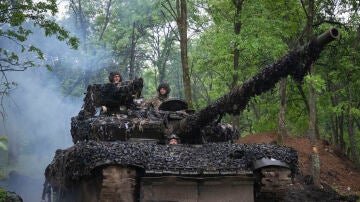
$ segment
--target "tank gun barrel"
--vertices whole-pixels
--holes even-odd
[[[278,61],[264,68],[252,77],[244,82],[242,85],[235,87],[228,93],[224,95],[212,103],[196,113],[187,117],[180,121],[178,128],[176,128],[174,132],[181,136],[193,135],[195,139],[199,134],[200,129],[225,114],[230,114],[237,115],[243,110],[244,110],[250,98],[272,89],[279,80],[290,75],[297,81],[301,81],[307,72],[309,71],[310,65],[316,61],[324,47],[330,42],[339,38],[339,32],[336,28],[332,28],[316,37],[305,45],[300,47],[299,48],[289,52]]]
[[[330,28],[329,30],[323,33],[315,38],[314,42],[320,46],[324,46],[334,40],[339,38],[340,35],[338,30],[335,28]]]

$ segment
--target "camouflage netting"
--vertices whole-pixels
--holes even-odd
[[[106,116],[102,115],[85,119],[79,116],[71,118],[71,133],[74,143],[87,140],[106,141],[114,141],[118,140],[125,141],[134,138],[146,138],[159,140],[159,142],[164,142],[167,136],[172,133],[172,125],[189,115],[179,112],[174,112],[158,111],[143,109],[138,110],[128,110],[122,114],[115,114],[111,116]],[[207,142],[216,142],[233,141],[238,139],[238,131],[236,128],[229,124],[213,122],[202,129],[200,133],[200,138],[202,143]],[[187,143],[191,142],[192,138],[188,136],[184,136],[181,141]]]
[[[58,150],[52,163],[47,167],[45,175],[47,180],[54,186],[64,185],[69,187],[77,183],[82,177],[91,176],[91,173],[96,167],[108,165],[117,165],[141,168],[148,174],[195,175],[223,175],[252,174],[252,162],[257,159],[266,158],[272,158],[286,162],[294,173],[297,167],[297,152],[292,148],[268,144],[251,145],[220,143],[212,143],[201,145],[161,145],[152,143],[130,142],[102,142],[89,141],[78,143],[66,150]]]
[[[89,85],[87,89],[87,93],[84,100],[83,110],[79,112],[79,116],[86,118],[93,116],[96,112],[96,107],[105,106],[112,108],[115,108],[121,105],[124,105],[130,107],[134,107],[133,97],[140,97],[143,86],[143,78],[137,78],[131,81],[127,81],[116,84],[111,83],[105,84],[97,84]]]
[[[302,48],[302,49],[290,52],[278,61],[264,68],[255,75],[246,81],[240,86],[235,87],[228,93],[218,99],[195,114],[187,117],[182,121],[182,125],[177,129],[181,132],[176,132],[182,135],[188,135],[193,136],[199,133],[199,129],[203,127],[218,117],[228,113],[230,114],[237,115],[246,107],[250,99],[251,98],[261,94],[275,87],[275,86],[280,79],[290,75],[292,76],[294,80],[301,82],[308,71],[311,65],[319,56],[323,48],[323,46],[312,41],[312,42]]]
[[[71,132],[74,144],[79,141],[89,140],[112,141],[120,140],[124,141],[130,138],[137,138],[142,137],[144,138],[163,139],[164,130],[165,126],[162,120],[153,120],[137,118],[130,118],[126,115],[122,114],[117,115],[119,116],[100,116],[91,118],[84,120],[78,120],[77,117],[72,118],[71,125]]]

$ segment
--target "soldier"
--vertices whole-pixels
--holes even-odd
[[[171,134],[169,138],[168,144],[173,145],[179,144],[179,137],[175,134]]]
[[[161,104],[162,103],[170,98],[169,95],[170,91],[171,91],[170,87],[168,83],[160,83],[157,89],[157,95],[144,103],[143,106],[144,106],[158,110],[158,109]]]
[[[122,81],[122,77],[120,73],[118,72],[110,72],[109,77],[108,77],[110,82],[116,84],[121,82]]]
[[[121,82],[122,81],[122,77],[120,73],[115,71],[114,72],[110,72],[108,78],[110,83],[112,83],[116,85],[117,84]],[[103,106],[101,107],[101,111],[100,113],[102,114],[107,112],[108,110],[109,109],[105,106]]]

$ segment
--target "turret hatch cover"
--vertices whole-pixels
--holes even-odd
[[[180,99],[172,98],[165,101],[160,105],[158,109],[160,110],[167,111],[173,111],[186,110],[188,107],[188,105],[186,101]]]

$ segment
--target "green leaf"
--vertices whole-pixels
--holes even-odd
[[[25,14],[19,11],[14,11],[16,12],[13,12],[10,18],[10,22],[9,22],[11,26],[18,26],[22,24],[25,20]]]
[[[53,70],[52,66],[51,66],[47,64],[46,65],[47,70],[52,71],[53,71]]]
[[[360,109],[355,108],[351,108],[350,110],[350,114],[354,117],[358,117],[356,118],[360,117]]]
[[[12,51],[10,58],[11,60],[18,61],[19,59],[18,55],[17,55],[13,52]]]
[[[28,50],[30,52],[36,52],[38,55],[40,59],[44,59],[44,56],[42,51],[38,48],[32,45],[31,45]]]
[[[0,136],[0,142],[8,142],[8,140],[7,136]]]
[[[8,140],[7,136],[0,136],[0,149],[7,150],[8,150],[7,144],[6,146],[4,143],[4,142],[8,142]]]
[[[7,144],[6,146],[3,142],[0,142],[0,149],[4,150],[8,150]]]

